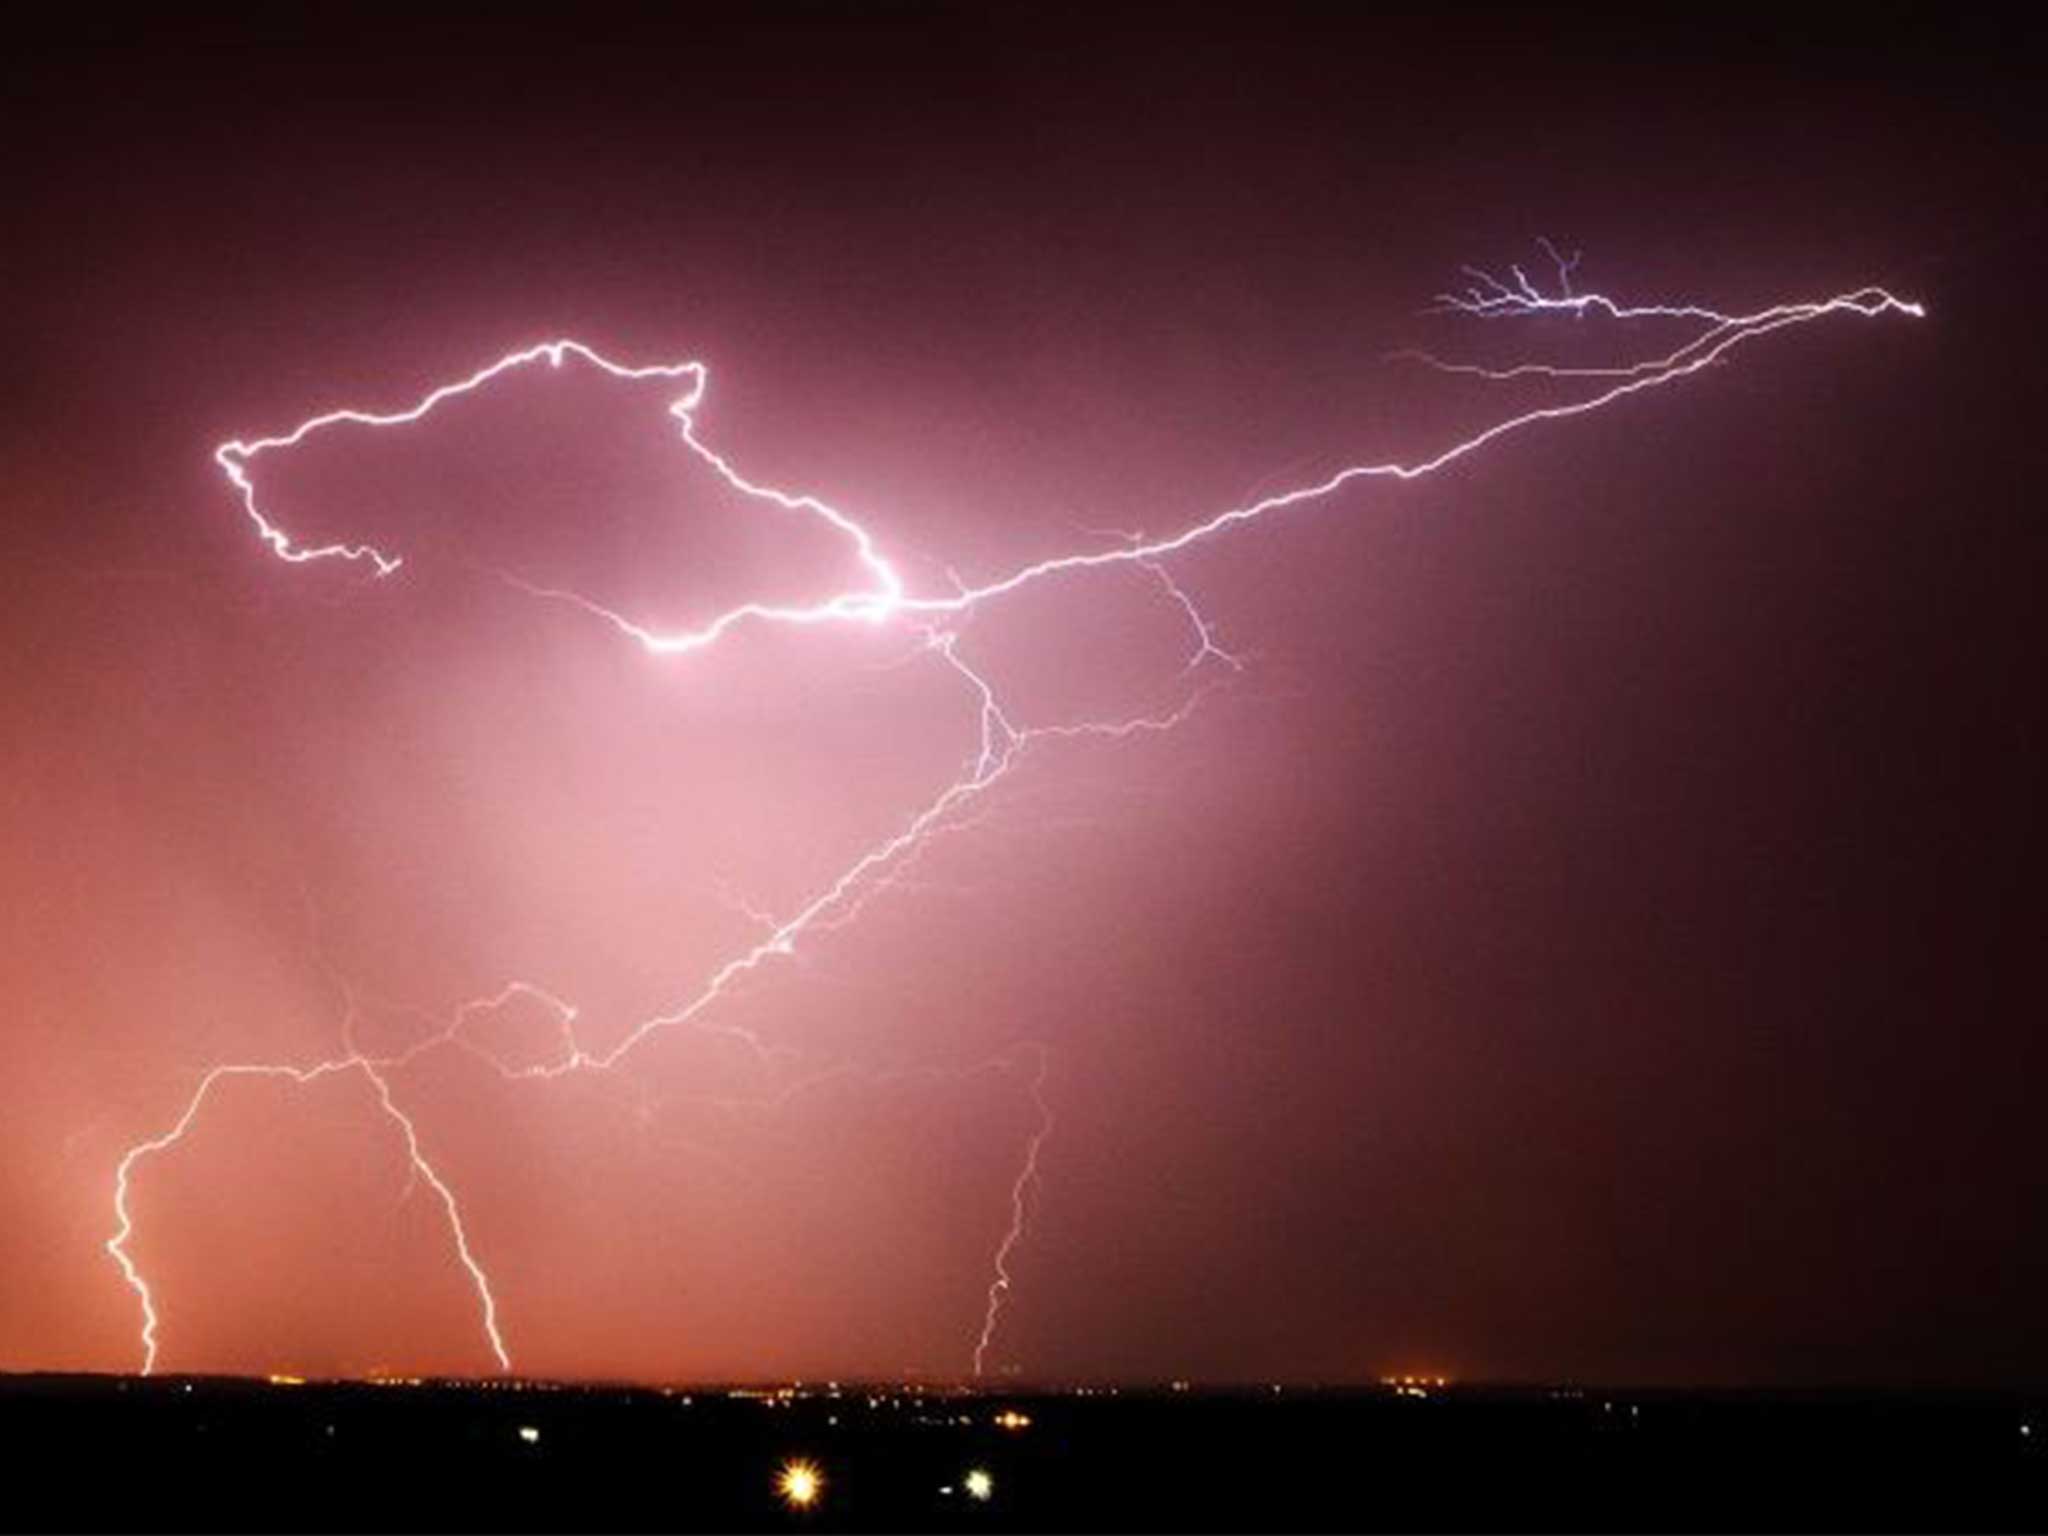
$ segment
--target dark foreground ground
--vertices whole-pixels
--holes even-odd
[[[0,1529],[1085,1530],[1172,1529],[2048,1529],[2048,1401],[2015,1397],[1781,1396],[1461,1389],[1414,1395],[1263,1390],[969,1395],[894,1387],[809,1386],[784,1395],[505,1385],[281,1385],[223,1380],[0,1377]],[[776,1496],[776,1474],[794,1457],[814,1462],[824,1479],[816,1505],[798,1512]],[[966,1492],[973,1468],[989,1478],[986,1501]]]

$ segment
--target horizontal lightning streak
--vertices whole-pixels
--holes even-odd
[[[464,1005],[444,1024],[394,1056],[361,1053],[345,1026],[348,1055],[307,1067],[234,1063],[207,1071],[169,1131],[129,1148],[115,1169],[116,1232],[105,1245],[141,1304],[144,1373],[156,1367],[160,1320],[151,1288],[130,1253],[132,1175],[141,1163],[169,1150],[185,1136],[219,1083],[234,1077],[268,1077],[303,1085],[340,1072],[360,1071],[403,1136],[412,1176],[433,1188],[480,1302],[486,1336],[502,1370],[511,1368],[490,1283],[472,1248],[455,1192],[422,1152],[416,1126],[394,1101],[387,1075],[444,1044],[464,1049],[509,1080],[553,1080],[573,1072],[610,1070],[661,1031],[682,1026],[739,1040],[766,1060],[769,1049],[753,1032],[703,1018],[736,983],[773,960],[793,954],[800,938],[846,925],[938,835],[965,825],[964,811],[1004,778],[1032,743],[1057,740],[1118,739],[1173,729],[1217,686],[1199,685],[1174,709],[1118,720],[1020,726],[1009,716],[989,679],[961,655],[959,631],[941,626],[979,607],[1049,578],[1129,564],[1152,576],[1185,616],[1196,642],[1182,676],[1211,664],[1235,672],[1243,665],[1166,569],[1167,558],[1241,525],[1322,500],[1364,480],[1413,481],[1438,472],[1502,438],[1541,423],[1568,420],[1699,373],[1746,343],[1779,330],[1837,314],[1921,316],[1922,308],[1876,288],[1734,316],[1696,305],[1625,306],[1604,295],[1571,291],[1577,259],[1543,243],[1557,269],[1559,293],[1546,296],[1516,267],[1512,286],[1478,270],[1466,294],[1440,296],[1441,308],[1484,320],[1545,314],[1698,324],[1703,331],[1659,358],[1611,369],[1567,369],[1533,362],[1495,371],[1423,359],[1436,367],[1495,379],[1600,380],[1606,385],[1591,395],[1511,415],[1420,460],[1351,465],[1316,481],[1231,507],[1165,536],[1125,535],[1116,547],[1052,556],[977,585],[957,579],[948,595],[913,595],[864,525],[824,500],[751,481],[699,436],[695,417],[709,374],[698,361],[636,366],[616,362],[568,338],[518,350],[393,412],[344,408],[313,417],[281,435],[220,444],[213,453],[263,544],[295,565],[330,560],[368,565],[381,577],[401,569],[403,557],[367,543],[300,545],[261,508],[252,471],[256,461],[335,427],[396,428],[419,423],[440,406],[519,368],[574,359],[620,381],[686,381],[686,390],[667,405],[688,451],[742,497],[822,521],[848,542],[869,583],[805,604],[742,603],[694,629],[663,631],[644,625],[578,593],[536,585],[504,571],[504,579],[530,595],[573,605],[660,657],[705,651],[741,624],[816,625],[902,621],[923,639],[922,650],[957,675],[978,721],[978,741],[969,765],[894,833],[862,854],[785,920],[756,913],[766,935],[725,962],[681,1005],[640,1022],[607,1051],[587,1052],[577,1040],[575,1007],[523,981]],[[972,1364],[979,1376],[1013,1282],[1008,1263],[1025,1230],[1028,1201],[1053,1116],[1044,1096],[1045,1052],[1038,1046],[1030,1091],[1040,1117],[1011,1190],[1011,1221],[998,1248]],[[520,997],[533,998],[556,1013],[563,1050],[552,1062],[518,1068],[508,1066],[468,1038],[467,1023]]]

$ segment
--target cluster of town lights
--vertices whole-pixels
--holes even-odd
[[[1381,1378],[1381,1384],[1392,1389],[1397,1396],[1422,1398],[1428,1396],[1432,1390],[1441,1390],[1449,1384],[1448,1379],[1440,1376],[1402,1375]]]

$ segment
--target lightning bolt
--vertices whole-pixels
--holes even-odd
[[[1043,1048],[1035,1051],[1035,1067],[1030,1083],[1030,1095],[1038,1116],[1037,1125],[1027,1143],[1024,1160],[1010,1191],[1011,1220],[993,1258],[994,1275],[987,1290],[984,1321],[972,1353],[972,1375],[979,1380],[984,1374],[986,1355],[992,1344],[1000,1313],[1013,1284],[1007,1263],[1024,1234],[1027,1216],[1027,1197],[1038,1181],[1038,1162],[1041,1150],[1053,1128],[1053,1115],[1044,1093],[1048,1061]]]
[[[371,1086],[381,1111],[400,1129],[412,1176],[424,1181],[436,1194],[444,1210],[459,1259],[477,1293],[485,1335],[501,1370],[509,1370],[511,1363],[498,1327],[496,1302],[487,1275],[473,1254],[455,1194],[423,1152],[415,1123],[394,1101],[388,1082],[373,1060],[354,1053],[305,1068],[263,1064],[232,1064],[215,1067],[205,1074],[174,1125],[162,1135],[129,1148],[117,1166],[114,1204],[118,1228],[104,1245],[137,1296],[142,1315],[143,1375],[153,1374],[158,1357],[160,1320],[153,1291],[127,1248],[135,1228],[130,1206],[132,1180],[138,1165],[169,1150],[185,1136],[218,1084],[234,1079],[253,1078],[283,1079],[301,1087],[341,1073],[359,1072]]]
[[[1356,463],[1315,480],[1231,506],[1163,534],[1121,533],[1102,546],[1059,554],[974,583],[954,576],[951,592],[914,593],[863,523],[823,499],[752,481],[700,435],[697,417],[710,377],[700,361],[629,366],[569,338],[523,348],[388,413],[346,407],[309,418],[280,435],[222,443],[213,455],[261,542],[283,562],[361,564],[380,579],[395,576],[406,557],[366,542],[299,543],[262,505],[255,471],[258,461],[337,428],[400,429],[516,370],[574,362],[619,382],[681,384],[667,406],[686,451],[728,487],[762,508],[819,520],[847,543],[863,576],[862,583],[803,604],[740,604],[691,629],[659,629],[573,591],[541,586],[500,570],[501,579],[538,599],[570,605],[658,658],[704,653],[740,625],[902,625],[923,657],[953,673],[976,723],[973,748],[950,783],[782,919],[748,909],[763,931],[674,1006],[639,1022],[609,1049],[593,1053],[577,1040],[575,1006],[522,980],[464,1005],[402,1052],[378,1058],[355,1047],[352,1009],[343,1029],[345,1054],[312,1064],[230,1063],[206,1071],[167,1131],[129,1147],[114,1170],[115,1232],[104,1245],[140,1303],[143,1371],[157,1366],[161,1320],[155,1295],[131,1252],[134,1177],[143,1164],[174,1149],[224,1083],[260,1077],[305,1086],[329,1077],[358,1074],[402,1139],[411,1182],[427,1184],[443,1208],[458,1259],[476,1292],[485,1338],[501,1370],[512,1369],[488,1275],[473,1249],[455,1190],[425,1155],[416,1123],[396,1100],[390,1077],[435,1048],[461,1048],[509,1080],[550,1081],[572,1073],[611,1071],[656,1034],[681,1027],[733,1039],[769,1062],[769,1045],[745,1028],[712,1022],[716,1006],[742,978],[796,952],[800,941],[852,923],[869,902],[892,888],[938,838],[976,825],[981,801],[1041,742],[1115,741],[1173,729],[1244,664],[1169,571],[1171,557],[1230,532],[1375,480],[1403,483],[1431,476],[1515,433],[1581,417],[1690,378],[1768,334],[1829,318],[1921,317],[1925,309],[1877,287],[1735,314],[1692,303],[1633,305],[1572,287],[1579,261],[1540,241],[1556,270],[1556,290],[1546,293],[1514,266],[1507,281],[1473,268],[1467,289],[1438,296],[1436,309],[1480,321],[1560,315],[1582,320],[1668,324],[1692,332],[1667,352],[1613,367],[1567,368],[1534,361],[1494,370],[1411,353],[1437,369],[1499,382],[1533,379],[1582,389],[1576,396],[1506,416],[1419,459]],[[1192,638],[1178,703],[1121,719],[1020,723],[963,648],[964,624],[974,612],[1037,583],[1127,566],[1149,577],[1185,618]],[[1014,1282],[1009,1263],[1024,1235],[1042,1147],[1052,1130],[1044,1048],[1033,1045],[1029,1092],[1038,1117],[1010,1192],[1011,1219],[996,1253],[971,1369],[980,1376]],[[473,1040],[469,1022],[517,999],[537,1001],[557,1018],[561,1048],[549,1061],[515,1068]]]

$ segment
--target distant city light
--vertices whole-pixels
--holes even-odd
[[[785,1464],[777,1478],[777,1490],[782,1499],[793,1508],[808,1508],[817,1502],[822,1492],[823,1475],[816,1465],[806,1460],[795,1460]]]
[[[997,1427],[1010,1431],[1020,1431],[1029,1427],[1032,1421],[1029,1416],[1015,1410],[1007,1409],[996,1414],[992,1421]]]
[[[967,1494],[975,1500],[985,1502],[992,1497],[994,1485],[993,1476],[986,1470],[978,1467],[968,1471],[963,1479],[963,1486]]]
[[[1397,1396],[1422,1398],[1430,1395],[1431,1390],[1441,1390],[1449,1384],[1448,1378],[1442,1376],[1400,1375],[1380,1378],[1382,1385],[1390,1387]]]

